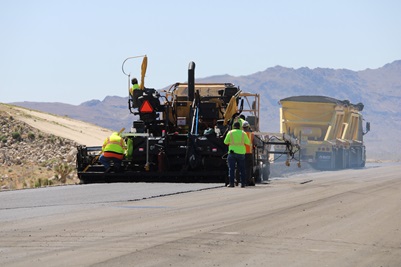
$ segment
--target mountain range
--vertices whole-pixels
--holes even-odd
[[[371,123],[371,131],[365,137],[368,159],[401,161],[401,143],[400,139],[401,129],[401,60],[397,60],[380,68],[357,71],[341,69],[318,68],[312,69],[305,67],[296,69],[279,66],[268,68],[263,71],[244,76],[217,75],[195,80],[198,82],[208,82],[231,83],[239,86],[243,91],[261,94],[261,113],[264,117],[261,127],[263,131],[279,132],[279,100],[290,96],[305,95],[321,95],[343,100],[348,100],[352,103],[363,103],[365,107],[363,111],[364,119]],[[62,103],[34,102],[16,102],[11,104],[63,116],[95,124],[113,130],[118,130],[124,127],[129,130],[135,117],[128,111],[128,97],[118,96],[108,96],[102,100],[93,99],[78,105],[73,105]]]

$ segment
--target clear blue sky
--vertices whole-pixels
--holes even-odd
[[[149,62],[145,82],[145,86],[158,89],[187,80],[187,68],[190,61],[196,62],[196,78],[225,74],[237,76],[248,75],[278,65],[291,68],[307,67],[342,68],[353,70],[376,69],[401,58],[401,1],[397,0],[250,0],[246,1],[232,0],[210,0],[194,1],[166,0],[152,1],[116,0],[110,1],[94,0],[0,0],[0,102],[7,103],[19,101],[58,102],[77,104],[93,99],[103,100],[108,95],[127,96],[127,77],[121,71],[122,62],[128,57],[147,54]],[[125,66],[126,71],[139,78],[141,59],[129,60]]]

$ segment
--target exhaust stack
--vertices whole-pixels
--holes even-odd
[[[189,64],[188,69],[188,99],[189,101],[193,101],[194,99],[195,83],[194,79],[195,73],[195,63],[191,61]]]

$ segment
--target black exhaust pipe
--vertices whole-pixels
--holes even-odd
[[[188,99],[189,101],[193,101],[194,100],[195,88],[195,76],[195,63],[191,61],[189,64],[188,71]]]

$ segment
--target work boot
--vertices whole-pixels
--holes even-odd
[[[234,187],[234,184],[228,184],[227,187]]]

